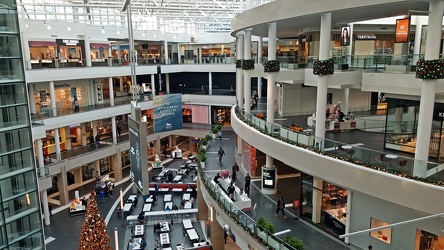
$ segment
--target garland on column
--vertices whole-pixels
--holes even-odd
[[[235,63],[237,69],[238,68],[242,68],[242,59],[237,59]]]
[[[243,59],[241,64],[241,68],[244,70],[251,70],[255,68],[254,65],[254,60],[250,59]]]
[[[89,203],[88,201],[87,210],[85,216],[85,220],[82,226],[78,250],[114,250],[110,243],[110,239],[108,234],[106,230],[106,225],[98,210],[96,201],[91,197]]]
[[[416,78],[425,79],[443,79],[444,77],[444,61],[441,59],[431,60],[427,60],[421,59],[417,61],[416,68]]]
[[[263,63],[264,71],[266,73],[279,72],[280,70],[280,62],[277,60],[268,60]]]
[[[333,59],[328,59],[326,60],[318,60],[314,61],[313,68],[313,74],[316,75],[326,75],[333,74],[334,72],[334,63]]]

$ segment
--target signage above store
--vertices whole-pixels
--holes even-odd
[[[62,40],[63,44],[71,46],[77,46],[79,44],[79,40],[74,40],[64,39]]]
[[[55,89],[60,88],[69,88],[70,86],[69,82],[67,85],[67,83],[63,83],[61,84],[54,84],[54,88],[57,88]]]
[[[357,37],[356,35],[356,40],[376,40],[376,35],[358,35]]]

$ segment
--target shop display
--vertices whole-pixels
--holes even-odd
[[[81,215],[85,214],[86,210],[86,208],[85,206],[80,199],[81,198],[76,198],[75,200],[71,202],[70,207],[70,215],[72,216]]]
[[[416,235],[415,250],[437,250],[444,249],[444,237],[436,235],[432,233],[419,229],[416,230]]]
[[[335,132],[352,130],[356,129],[356,123],[354,115],[350,113],[345,115],[341,110],[341,102],[338,102],[334,107],[332,112],[328,107],[325,113],[326,117],[325,125],[326,131],[333,131]],[[313,116],[308,117],[307,126],[314,128],[316,127],[316,114],[311,115]]]
[[[256,148],[247,143],[248,142],[243,141],[242,147],[243,151],[242,156],[243,154],[243,165],[247,172],[248,174],[249,172],[252,177],[260,176],[261,173],[257,171],[257,165],[258,167],[256,156]]]
[[[389,228],[385,228],[380,230],[371,231],[370,234],[371,237],[378,239],[389,244],[391,243],[391,237],[392,229],[390,226]],[[371,221],[370,228],[375,228],[389,225],[389,223],[379,220],[375,218],[371,218]]]
[[[327,182],[323,182],[322,205],[322,209],[324,216],[324,223],[332,230],[337,234],[340,235],[345,233],[345,226],[347,218],[347,191],[344,189],[332,184]]]

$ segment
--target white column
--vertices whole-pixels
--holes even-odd
[[[346,217],[345,234],[349,234],[351,230],[351,221],[352,203],[352,194],[353,196],[352,190],[347,190],[347,206]],[[350,239],[351,238],[348,237],[344,238],[344,243],[348,244],[350,243]]]
[[[415,35],[414,46],[414,50],[413,55],[414,53],[412,65],[416,65],[416,63],[419,58],[420,49],[421,43],[422,30],[423,24],[423,18],[420,16],[416,16],[415,19],[416,24],[415,27]]]
[[[155,84],[156,86],[155,79],[155,75],[153,74],[151,74],[151,81],[152,95],[154,98],[155,94],[156,91],[154,90],[156,89]]]
[[[427,164],[429,152],[429,147],[431,132],[433,113],[431,111],[434,107],[436,89],[436,85],[439,80],[435,79],[427,79],[422,81],[421,88],[420,107],[418,121],[417,138],[415,156],[415,162],[413,172],[413,176],[425,177],[427,168]],[[428,28],[426,42],[425,60],[430,60],[439,59],[442,21],[444,9],[444,1],[440,0],[431,0],[429,8],[429,15]]]
[[[344,90],[343,88],[343,99],[341,103],[341,111],[344,112],[345,115],[348,115],[349,111],[348,113],[349,107],[349,94],[350,90],[349,88],[345,88]]]
[[[93,133],[94,138],[97,134],[98,133],[97,128],[97,121],[91,121],[91,126],[93,131],[92,131]]]
[[[45,175],[44,154],[43,156],[42,140],[37,138],[36,143],[37,156],[39,171],[39,176],[41,177]]]
[[[112,118],[112,133],[113,143],[114,145],[117,144],[117,135],[116,118],[114,115]]]
[[[56,151],[56,157],[57,161],[61,161],[61,154],[60,139],[60,135],[59,130],[60,129],[56,128],[55,127],[54,132],[55,145]]]
[[[69,126],[65,126],[64,128],[65,140],[66,150],[70,150],[72,148],[71,135],[71,131]]]
[[[274,123],[274,113],[275,87],[276,89],[275,82],[275,73],[270,71],[267,75],[267,123]],[[276,34],[277,26],[276,22],[274,22],[269,24],[268,29],[268,52],[269,56],[268,60],[276,60]],[[266,161],[265,166],[268,168],[275,168],[274,163],[274,159],[270,155],[266,155]],[[273,194],[277,193],[277,169],[276,172],[276,188],[264,190],[262,187],[262,193]],[[258,85],[259,87],[259,82]]]
[[[242,110],[243,106],[243,70],[240,68],[236,68],[236,96],[238,107],[239,105],[240,110]],[[242,60],[244,55],[243,56],[243,51],[244,35],[239,33],[237,34],[236,47],[236,56],[237,60]]]
[[[30,52],[29,43],[27,32],[25,32],[26,28],[25,18],[19,18],[20,30],[21,30],[20,34],[23,53],[24,65],[25,69],[32,69],[31,60],[31,56]]]
[[[109,88],[110,104],[112,106],[114,106],[114,97],[113,82],[113,78],[111,77],[109,77]]]
[[[261,64],[262,62],[262,56],[263,42],[263,38],[264,37],[260,36],[257,38],[259,39],[258,43],[257,54],[257,63]]]
[[[258,98],[262,97],[262,77],[258,76],[260,77],[257,77],[257,92]]]
[[[87,145],[88,143],[86,135],[86,127],[85,123],[81,123],[80,127],[81,139],[82,144],[80,145]]]
[[[164,54],[165,64],[169,64],[168,59],[168,44],[166,39],[164,42]]]
[[[54,83],[55,82],[51,81],[50,80],[49,85],[50,96],[52,113],[53,116],[57,116],[57,112],[56,103],[55,94]]]
[[[29,103],[31,114],[36,114],[36,105],[34,95],[34,84],[32,83],[28,83],[28,97]]]
[[[122,64],[121,59],[121,53],[120,42],[117,42],[117,52],[118,64],[120,65]]]
[[[315,223],[320,223],[321,221],[321,217],[322,197],[322,191],[323,181],[314,177],[313,178],[313,187],[312,192],[313,196],[312,201],[312,221]]]
[[[119,78],[119,85],[121,96],[122,96],[124,95],[123,78],[121,75]]]
[[[108,49],[108,65],[111,66],[112,66],[112,60],[113,62],[112,54],[111,45]]]
[[[169,73],[166,73],[165,77],[166,79],[166,91],[168,95],[170,92],[170,84]]]
[[[50,214],[49,210],[48,201],[47,191],[46,189],[41,192],[41,194],[42,202],[44,218],[44,223],[46,226],[50,225]]]
[[[92,65],[90,50],[90,37],[87,35],[85,35],[84,40],[85,55],[86,65],[87,67],[91,67]]]
[[[178,42],[177,47],[178,61],[177,63],[180,64],[182,64],[181,57],[180,45]],[[168,90],[167,93],[169,93]]]
[[[352,55],[353,47],[354,46],[353,41],[353,36],[354,24],[352,23],[347,24],[350,26],[349,32],[350,40],[350,45],[348,46],[346,46],[346,55]],[[347,57],[347,63],[351,63],[351,58],[349,57]]]
[[[94,79],[90,79],[89,82],[89,89],[88,93],[89,105],[95,105],[95,101],[94,88]]]
[[[316,107],[316,126],[315,130],[316,142],[318,147],[323,148],[323,138],[325,138],[325,130],[326,132],[325,124],[326,118],[325,114],[326,110],[326,104],[328,84],[329,75],[319,75],[318,78],[317,96]],[[319,60],[325,60],[329,59],[330,53],[331,20],[331,13],[325,13],[321,15],[320,41],[319,52]]]
[[[210,72],[208,73],[209,77],[209,95],[212,95],[212,72]]]
[[[245,104],[244,108],[246,113],[251,113],[251,70],[244,70],[243,75],[244,73],[244,92]],[[247,60],[251,59],[251,30],[245,30],[244,47],[244,59]]]

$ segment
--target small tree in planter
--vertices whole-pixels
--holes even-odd
[[[303,242],[299,239],[295,237],[289,236],[288,235],[284,237],[284,242],[298,250],[304,250],[304,246]]]
[[[260,230],[264,230],[265,226],[267,222],[265,218],[261,216],[261,217],[258,218],[256,222],[257,225]]]
[[[212,140],[211,139],[211,137],[208,133],[204,138],[208,141]]]
[[[199,159],[201,163],[201,167],[204,168],[205,168],[205,163],[207,159],[207,158],[204,151],[202,154],[201,150],[198,155]]]
[[[202,140],[202,144],[203,148],[207,149],[206,148],[208,144],[208,141],[206,137]]]
[[[206,151],[204,148],[200,148],[198,154],[200,158],[201,153],[203,155],[205,155]]]
[[[219,130],[218,131],[217,127],[214,127],[212,130],[212,138],[216,138],[216,134],[217,134]]]
[[[264,227],[264,228],[268,233],[273,234],[275,233],[275,227],[273,223],[271,222],[266,222],[265,226]]]

